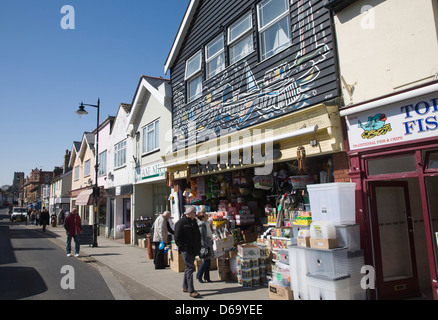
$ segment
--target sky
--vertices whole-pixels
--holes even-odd
[[[170,78],[170,74],[164,74],[164,65],[190,0],[128,0],[1,0],[0,6],[0,186],[12,184],[14,172],[24,172],[26,177],[36,168],[52,172],[55,166],[62,166],[66,150],[71,150],[74,141],[81,141],[84,132],[92,132],[96,127],[97,109],[89,107],[87,116],[82,119],[74,113],[81,103],[96,105],[100,97],[100,122],[111,116],[115,116],[120,103],[131,103],[141,75]]]

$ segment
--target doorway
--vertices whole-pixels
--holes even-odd
[[[371,219],[373,238],[373,246],[375,261],[377,286],[379,289],[379,299],[401,299],[415,297],[420,295],[418,277],[414,238],[414,220],[411,211],[408,184],[406,181],[376,181],[369,182],[370,196]]]

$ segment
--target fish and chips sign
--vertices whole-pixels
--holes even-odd
[[[158,180],[165,179],[165,169],[161,167],[164,166],[164,162],[160,162],[155,164],[142,166],[136,168],[135,171],[135,182],[155,181]]]
[[[346,118],[350,150],[390,145],[395,143],[406,142],[433,137],[437,137],[438,131],[438,92],[428,96],[415,98],[386,106],[372,109],[358,113],[349,115]]]

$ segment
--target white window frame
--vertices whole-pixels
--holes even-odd
[[[159,119],[156,120],[148,124],[142,128],[143,135],[142,150],[142,154],[146,154],[157,151],[160,149],[159,142]],[[148,143],[149,141],[149,134],[153,134],[154,135],[153,140],[154,145],[150,147]]]
[[[260,44],[260,56],[262,61],[263,61],[289,48],[292,44],[292,38],[290,18],[290,5],[289,0],[282,0],[287,2],[287,10],[282,13],[262,27],[261,24],[262,19],[261,18],[261,14],[260,10],[263,5],[268,3],[272,1],[280,1],[278,0],[265,0],[260,3],[257,6],[258,29]],[[286,19],[288,26],[288,32],[289,42],[287,45],[283,44],[273,53],[274,49],[267,51],[263,53],[265,46],[263,39],[263,34],[278,23],[284,19]]]
[[[91,161],[90,159],[84,162],[84,177],[87,177],[91,175]]]
[[[128,141],[124,140],[115,145],[114,148],[114,168],[116,169],[122,167],[126,165],[126,146],[127,142]]]
[[[98,170],[98,176],[103,176],[107,174],[107,150],[101,152],[98,157],[98,161],[99,165]]]
[[[186,61],[185,78],[186,83],[187,81],[187,101],[189,102],[193,101],[202,96],[202,89],[203,91],[202,84],[202,50],[200,50],[190,58]],[[192,94],[191,90],[190,90],[192,82],[196,81],[196,80],[200,82],[201,87],[200,88],[200,92],[197,94]],[[196,62],[195,59],[199,59],[199,64],[189,73],[188,67],[192,62]]]
[[[252,12],[249,12],[234,23],[228,28],[228,42],[230,61],[230,65],[231,65],[241,60],[248,55],[254,51],[253,30],[253,25]],[[233,48],[246,39],[249,38],[251,42],[251,49],[247,52],[243,54],[240,54],[233,58],[231,53]],[[250,24],[249,27],[241,32],[241,33],[237,35],[232,39],[231,33],[233,28],[244,22],[244,21],[249,19]]]
[[[224,70],[225,70],[225,45],[224,36],[221,34],[208,43],[205,47],[206,67],[206,75],[207,79],[210,79]],[[209,56],[209,47],[212,47],[216,45],[216,44],[221,41],[222,43],[222,48],[216,52],[211,56]],[[210,64],[218,58],[220,58],[218,57],[222,56],[222,63],[214,70],[210,70]]]
[[[80,180],[79,179],[79,166],[76,166],[74,169],[74,181]]]

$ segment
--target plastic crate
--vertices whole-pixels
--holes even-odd
[[[311,248],[306,248],[306,254],[309,272],[309,274],[314,275],[321,276],[333,279],[338,278],[345,275],[348,275],[347,268],[347,248],[338,248],[326,250],[323,250]]]
[[[349,224],[355,224],[355,191],[356,183],[328,183],[326,184],[316,184],[307,186],[307,190],[309,194],[310,205],[312,214],[312,221],[329,221],[336,225]]]
[[[289,256],[290,284],[291,288],[293,292],[294,300],[309,300],[309,292],[307,284],[307,278],[308,268],[306,254],[306,249],[295,245],[295,246],[288,246]]]
[[[310,300],[351,300],[350,287],[350,276],[344,276],[332,279],[307,274],[307,281],[309,289],[309,294]]]
[[[338,240],[338,245],[342,247],[346,247],[351,251],[361,250],[360,249],[360,225],[358,224],[354,224],[350,225],[337,225],[335,226],[336,230],[336,236]]]

